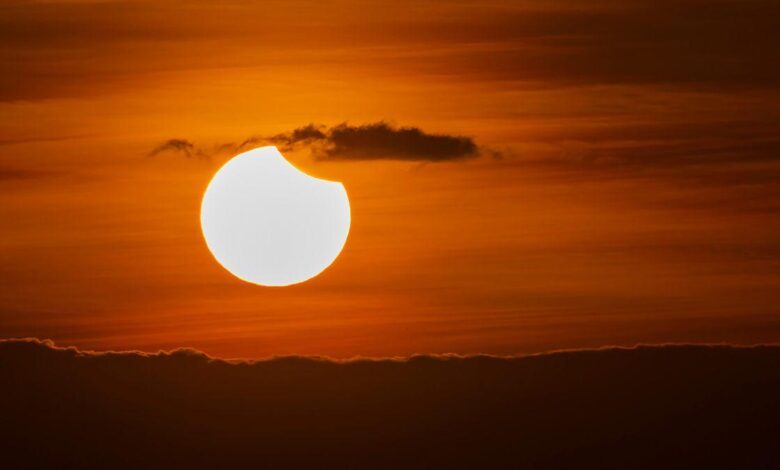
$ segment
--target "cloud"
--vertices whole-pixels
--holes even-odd
[[[312,124],[308,124],[308,125],[295,129],[287,133],[283,133],[272,136],[266,139],[266,140],[277,145],[287,146],[288,147],[303,143],[319,142],[328,139],[327,130],[324,126]]]
[[[362,160],[367,159],[395,159],[415,161],[429,161],[433,162],[457,160],[478,156],[478,149],[473,140],[469,137],[425,133],[418,128],[410,127],[393,128],[385,122],[356,126],[351,126],[345,123],[330,129],[328,137],[329,146],[324,150],[324,157],[331,159]]]
[[[267,136],[252,136],[238,144],[232,143],[218,144],[210,150],[197,147],[192,142],[182,139],[171,139],[152,150],[150,156],[169,151],[180,153],[187,157],[232,154],[260,145],[277,145],[281,150],[308,149],[314,157],[320,160],[364,161],[373,160],[390,160],[428,162],[458,161],[477,157],[483,154],[496,158],[501,154],[494,150],[479,147],[471,137],[453,135],[428,133],[416,127],[396,127],[384,121],[379,122],[357,125],[342,123],[331,127],[315,124],[310,124],[285,132]]]
[[[0,183],[7,182],[40,181],[45,181],[54,178],[64,176],[63,172],[55,170],[33,169],[0,166]]]
[[[194,156],[200,158],[205,158],[208,156],[198,149],[197,149],[193,143],[184,139],[171,139],[162,143],[149,152],[149,156],[156,156],[162,153],[168,152],[181,154],[188,158],[192,158]]]
[[[31,467],[84,467],[88,462],[109,461],[135,468],[166,464],[193,469],[261,465],[276,468],[342,468],[369,461],[372,468],[768,468],[776,455],[780,384],[780,346],[745,347],[675,345],[569,351],[521,357],[421,355],[404,358],[341,361],[293,356],[256,361],[224,361],[187,348],[168,352],[92,352],[58,347],[48,340],[0,340],[0,376],[6,378],[2,386],[0,441],[6,463],[23,459]]]
[[[335,14],[332,6],[300,0],[276,4],[274,9],[253,2],[237,1],[228,10],[196,1],[124,2],[20,2],[4,7],[0,22],[0,64],[0,100],[36,99],[99,94],[127,86],[128,76],[138,86],[146,74],[170,71],[199,71],[223,68],[283,66],[294,60],[297,71],[303,63],[338,66],[347,78],[355,72],[414,76],[439,77],[446,83],[457,81],[504,83],[532,82],[548,86],[608,84],[646,84],[719,88],[752,87],[778,89],[780,65],[772,59],[780,34],[775,22],[780,9],[774,0],[688,0],[560,1],[443,2],[427,5],[424,16],[402,7],[391,18],[384,13],[394,2],[379,2],[354,14]],[[254,19],[261,15],[266,19],[263,30],[258,32]],[[115,63],[118,53],[123,58],[121,67]],[[310,34],[298,34],[304,27]],[[49,71],[53,63],[58,73]]]
[[[35,143],[58,142],[83,138],[92,136],[88,134],[75,134],[73,135],[52,136],[42,137],[32,137],[0,138],[0,146],[7,146],[14,145]]]
[[[16,168],[0,167],[0,182],[7,181],[30,180],[43,178],[47,178],[53,175],[52,172],[21,169]]]
[[[289,147],[308,146],[317,157],[324,160],[395,160],[433,162],[453,161],[476,157],[481,152],[472,138],[463,136],[427,133],[416,127],[396,127],[384,121],[358,125],[343,123],[329,128],[312,124],[270,137],[269,142]]]

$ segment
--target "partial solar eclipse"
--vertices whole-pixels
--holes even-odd
[[[345,188],[341,183],[322,180],[305,174],[286,160],[276,147],[268,146],[254,149],[236,156],[219,169],[207,187],[201,205],[201,225],[207,246],[218,262],[228,271],[244,281],[265,286],[285,286],[303,282],[316,276],[326,269],[339,255],[347,239],[351,220],[349,200]]]

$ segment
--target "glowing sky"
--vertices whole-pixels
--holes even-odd
[[[453,352],[509,353],[642,342],[699,341],[759,342],[780,341],[780,69],[777,1],[495,1],[247,2],[65,0],[2,2],[0,14],[0,337],[37,336],[89,348],[145,349],[191,346],[223,357],[297,353],[339,356]],[[235,146],[253,137],[287,135],[311,123],[322,125],[331,154],[299,145],[284,154],[310,175],[344,183],[351,199],[352,225],[344,252],[324,274],[306,283],[284,289],[266,289],[240,282],[215,263],[202,239],[198,215],[204,187]],[[332,131],[388,122],[387,140],[337,140]],[[402,126],[441,137],[419,154],[419,141],[395,141]],[[173,138],[183,145],[164,147]]]

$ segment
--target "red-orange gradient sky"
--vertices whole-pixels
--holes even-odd
[[[456,352],[502,354],[642,342],[780,342],[780,122],[780,7],[776,1],[422,1],[252,2],[63,0],[59,1],[4,1],[0,7],[0,337],[38,336],[85,348],[153,350],[189,345],[219,356],[250,357],[294,353],[339,356]],[[464,155],[383,153],[361,147],[330,157],[299,145],[286,154],[309,174],[344,182],[351,199],[353,224],[345,251],[323,275],[295,287],[268,289],[241,282],[218,266],[203,243],[198,218],[200,200],[208,180],[237,144],[251,137],[283,135],[308,124],[359,126],[384,121],[390,130],[411,126],[429,134],[469,137],[477,149]],[[156,151],[172,138],[182,142]]]

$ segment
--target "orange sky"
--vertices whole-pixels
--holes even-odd
[[[471,2],[247,2],[63,0],[3,2],[0,15],[0,337],[37,336],[87,348],[151,350],[189,345],[219,356],[250,357],[294,353],[340,356],[456,352],[512,353],[639,342],[725,341],[746,343],[780,341],[780,193],[780,68],[776,2],[525,1]],[[443,162],[376,160],[369,155],[324,162],[301,147],[286,155],[311,175],[344,182],[352,203],[352,228],[344,253],[316,279],[290,288],[261,288],[236,280],[213,260],[202,239],[197,215],[205,184],[229,155],[211,149],[252,136],[280,134],[310,123],[358,125],[381,121],[418,128],[427,133],[471,137],[483,152],[480,157]],[[177,152],[149,153],[162,142],[185,138],[211,157],[189,158]]]

